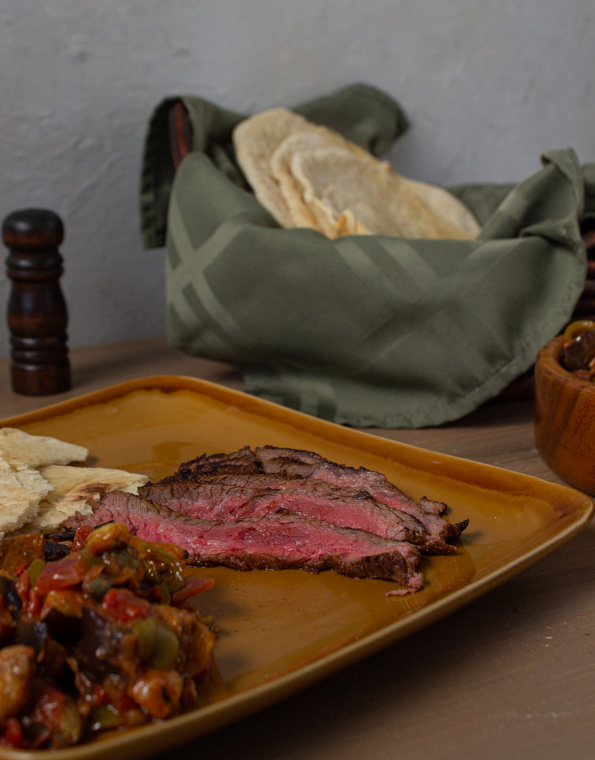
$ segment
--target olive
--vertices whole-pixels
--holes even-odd
[[[575,320],[566,327],[564,334],[564,342],[567,343],[574,340],[584,333],[592,329],[595,329],[595,321],[589,320]]]
[[[120,727],[124,721],[122,714],[111,704],[95,706],[91,711],[89,719],[90,730],[95,732]]]
[[[104,576],[101,575],[90,580],[85,580],[82,585],[84,591],[92,595],[98,600],[102,600],[105,595],[110,589],[112,585],[110,580]]]
[[[580,335],[566,346],[563,350],[560,359],[562,365],[571,372],[583,369],[589,369],[591,363],[595,358],[595,329],[590,329]]]
[[[137,652],[140,659],[150,667],[161,670],[168,670],[173,669],[178,655],[179,644],[176,634],[165,622],[156,618],[147,618],[135,624],[134,628],[137,638]]]

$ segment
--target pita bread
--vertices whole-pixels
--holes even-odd
[[[351,209],[345,209],[340,215],[337,220],[335,234],[329,233],[329,236],[341,237],[347,235],[368,235],[373,233],[365,226],[361,220],[357,219]]]
[[[80,446],[62,441],[53,437],[32,435],[15,428],[6,427],[0,429],[0,458],[17,470],[40,467],[51,464],[66,464],[85,461],[88,455],[88,450]]]
[[[26,531],[47,533],[57,530],[62,523],[77,512],[85,516],[92,514],[92,506],[107,492],[118,490],[137,493],[138,487],[145,484],[148,479],[145,475],[130,473],[124,470],[93,467],[50,465],[40,470],[40,474],[48,483],[52,489],[40,503],[37,513],[26,525]]]
[[[237,160],[260,203],[269,211],[280,225],[284,227],[294,226],[287,204],[281,195],[277,181],[270,173],[270,159],[272,154],[282,141],[293,132],[305,127],[310,123],[303,117],[285,108],[274,108],[260,113],[242,121],[235,127],[232,136]]]
[[[381,162],[362,148],[333,130],[313,123],[293,112],[283,108],[274,108],[246,119],[235,128],[233,136],[237,159],[261,204],[267,208],[281,226],[288,228],[309,227],[331,238],[347,235],[377,234],[413,238],[473,239],[481,229],[471,213],[454,195],[437,186],[405,178],[395,173],[387,162]]]
[[[24,525],[37,513],[41,500],[49,494],[52,488],[48,481],[35,469],[30,468],[17,470],[5,461],[0,460],[0,539],[6,534],[17,530]]]
[[[291,171],[301,186],[305,203],[311,208],[319,224],[332,230],[331,237],[338,237],[344,234],[372,234],[411,238],[448,239],[470,239],[475,236],[469,232],[474,220],[469,211],[453,196],[440,188],[430,186],[431,205],[426,199],[424,184],[407,180],[396,173],[389,163],[377,161],[339,148],[322,148],[294,154],[290,163]]]
[[[448,220],[462,231],[468,239],[473,239],[481,232],[481,227],[469,209],[451,193],[439,186],[410,179],[401,176],[401,182],[405,184],[410,193],[417,196],[429,209],[439,217]]]
[[[292,227],[309,227],[328,235],[333,231],[321,226],[313,211],[304,200],[302,186],[291,171],[291,161],[294,155],[325,147],[339,147],[352,152],[363,157],[370,157],[365,151],[354,143],[344,138],[336,132],[321,126],[308,125],[286,137],[273,152],[270,158],[270,171],[272,176],[278,183],[280,192],[289,210]]]

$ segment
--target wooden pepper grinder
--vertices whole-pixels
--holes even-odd
[[[11,380],[13,390],[17,393],[30,396],[56,394],[70,389],[71,381],[66,332],[68,321],[67,307],[59,282],[63,272],[62,257],[58,249],[64,238],[64,228],[60,217],[50,210],[40,209],[24,209],[13,212],[5,219],[2,228],[2,238],[10,253],[6,261],[8,276],[13,283],[8,305],[8,324],[11,335]]]

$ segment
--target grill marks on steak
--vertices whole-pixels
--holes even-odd
[[[394,540],[410,541],[428,554],[448,554],[457,551],[452,544],[460,535],[467,523],[453,524],[444,519],[445,504],[424,499],[417,501],[410,498],[378,472],[336,464],[313,452],[267,446],[253,449],[245,447],[229,454],[204,455],[181,465],[175,474],[156,483],[149,483],[138,490],[142,496],[196,517],[217,515],[217,519],[233,519],[250,514],[259,514],[281,508],[344,526],[364,529]],[[279,492],[277,499],[271,490]]]
[[[90,517],[84,518],[84,522],[97,526],[110,521],[122,522],[136,535],[145,540],[174,542],[187,551],[193,564],[202,566],[223,565],[240,570],[263,569],[302,569],[314,573],[330,569],[349,577],[391,580],[404,587],[400,594],[420,589],[424,581],[417,569],[420,555],[416,548],[406,542],[394,542],[364,531],[338,527],[322,521],[307,519],[292,513],[264,514],[232,522],[224,522],[199,519],[180,514],[133,494],[115,491],[105,495]],[[63,527],[75,527],[79,519],[71,519]]]

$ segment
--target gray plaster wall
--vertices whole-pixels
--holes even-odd
[[[411,177],[442,184],[518,181],[539,168],[540,153],[551,148],[574,147],[582,163],[595,160],[595,2],[589,0],[243,0],[2,0],[0,7],[0,216],[22,207],[42,206],[57,210],[66,224],[63,287],[70,313],[69,344],[76,347],[165,334],[164,251],[143,251],[139,232],[138,192],[143,138],[151,111],[164,96],[181,93],[201,95],[236,111],[250,113],[277,105],[288,106],[356,81],[373,83],[400,101],[412,125],[388,156],[400,172]],[[10,353],[6,319],[0,321],[0,356]],[[0,281],[0,302],[6,305],[11,287],[5,275]]]

